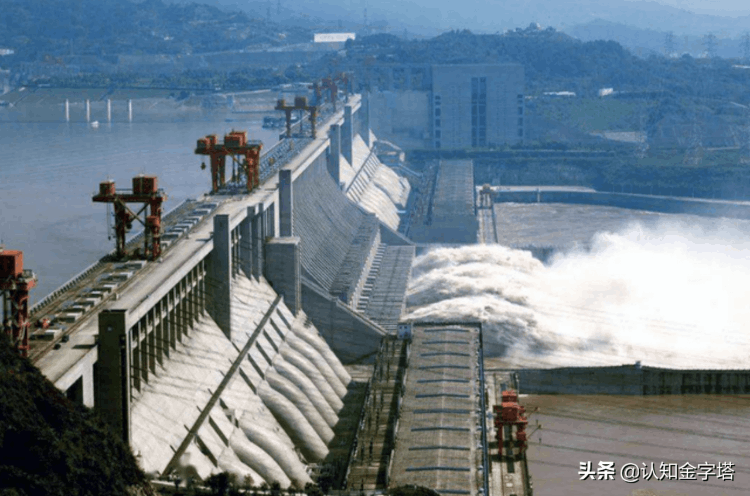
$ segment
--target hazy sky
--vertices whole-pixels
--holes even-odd
[[[728,16],[750,15],[750,4],[745,0],[656,0],[658,3],[699,13]]]

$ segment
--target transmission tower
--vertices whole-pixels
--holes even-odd
[[[746,62],[750,62],[750,33],[746,32],[743,36],[743,42],[742,42],[744,61]]]
[[[281,11],[281,0],[277,0],[277,15],[280,15]]]

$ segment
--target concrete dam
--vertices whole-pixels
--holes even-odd
[[[385,335],[394,331],[401,316],[415,247],[397,232],[399,216],[409,198],[409,183],[379,161],[374,149],[375,136],[370,132],[367,99],[354,94],[337,110],[329,104],[322,109],[316,135],[305,135],[300,128],[260,157],[260,186],[244,191],[229,184],[199,199],[185,202],[163,218],[160,255],[156,261],[114,261],[108,256],[84,271],[30,309],[31,321],[48,319],[49,327],[33,333],[28,357],[70,398],[98,410],[114,431],[128,441],[147,473],[206,479],[211,473],[229,470],[255,485],[277,483],[302,489],[335,449],[346,464],[351,440],[338,440],[342,410],[352,389],[352,379],[343,364],[372,363]]]

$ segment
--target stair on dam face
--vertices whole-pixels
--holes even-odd
[[[277,481],[284,487],[291,485],[301,488],[310,481],[305,464],[322,461],[328,453],[327,443],[332,437],[331,424],[336,424],[350,377],[314,328],[305,325],[306,315],[294,316],[265,281],[253,281],[241,274],[233,279],[232,308],[232,339],[228,338],[208,315],[204,315],[156,370],[149,374],[140,391],[134,391],[132,410],[132,448],[142,453],[142,466],[148,472],[161,472],[187,437],[193,436],[176,465],[184,472],[196,474],[203,478],[213,473],[227,470],[251,477],[255,484]],[[304,461],[296,456],[295,451],[303,453]]]
[[[379,325],[379,330],[371,330],[377,334],[386,328],[394,333],[402,311],[414,250],[408,247],[408,240],[396,239],[384,232],[383,224],[395,229],[399,223],[398,211],[393,199],[404,201],[404,194],[408,195],[408,190],[393,171],[382,165],[375,154],[371,154],[362,141],[361,171],[351,186],[356,189],[360,177],[368,180],[361,183],[364,201],[370,202],[361,207],[354,204],[337,186],[330,175],[324,161],[312,164],[294,183],[294,233],[301,238],[300,254],[304,277],[327,294],[341,301],[354,311]],[[340,351],[340,346],[330,339],[341,339],[341,333],[351,326],[352,332],[362,327],[338,311],[334,317],[329,313],[315,311],[310,305],[330,306],[310,289],[302,302],[333,347]],[[388,242],[381,241],[381,235],[386,236]]]
[[[364,284],[362,293],[357,304],[357,311],[365,315],[372,291],[373,287],[375,283],[387,246],[383,244],[379,245],[373,261],[371,269]]]

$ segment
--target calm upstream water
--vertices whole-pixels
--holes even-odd
[[[194,154],[195,140],[207,134],[223,134],[234,129],[249,130],[249,138],[262,140],[266,149],[278,141],[278,130],[261,129],[260,115],[245,122],[214,122],[102,123],[97,129],[82,123],[20,123],[0,122],[0,145],[4,151],[0,162],[0,237],[6,248],[24,251],[24,267],[35,270],[39,279],[38,286],[32,293],[32,301],[38,301],[70,278],[114,248],[114,240],[107,240],[107,205],[94,203],[90,200],[100,182],[109,178],[115,181],[118,188],[131,188],[131,177],[141,174],[158,175],[159,186],[165,190],[169,198],[165,206],[166,212],[187,198],[196,198],[210,189],[209,171],[199,169],[203,158]]]

